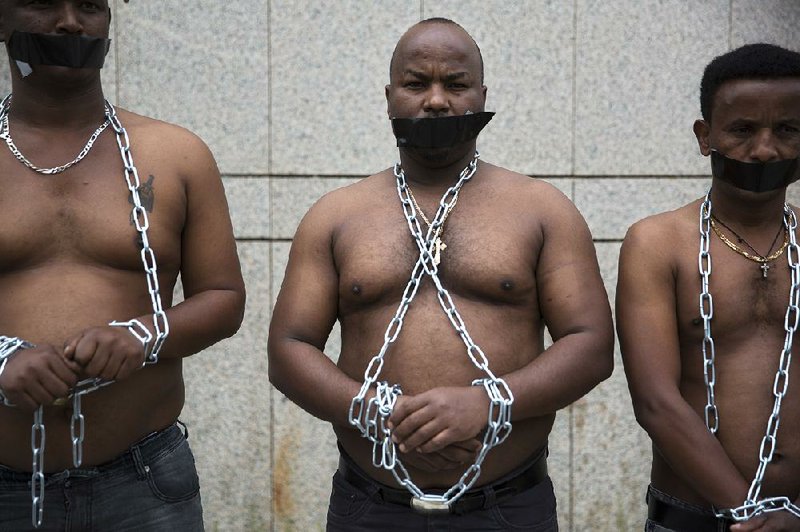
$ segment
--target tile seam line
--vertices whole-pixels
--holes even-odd
[[[267,176],[272,175],[273,161],[273,124],[272,119],[273,113],[272,104],[272,68],[273,64],[272,47],[272,0],[268,0],[266,4],[267,46],[267,77],[265,85],[267,104],[267,144],[266,148],[267,164]],[[270,504],[269,529],[274,532],[277,524],[274,492],[275,488],[273,472],[275,471],[275,430],[274,387],[270,385],[268,393],[269,403],[269,451],[268,462],[270,467],[268,488],[270,495]],[[276,300],[273,293],[274,257],[272,239],[257,239],[267,243],[269,285],[268,294],[270,302]],[[272,192],[273,180],[268,178],[267,185],[268,232],[272,235],[274,224],[274,210],[272,206],[273,197]],[[272,315],[272,306],[270,303],[268,313],[270,322]],[[266,351],[266,345],[262,347]]]
[[[575,175],[561,174],[521,174],[536,179],[599,179],[603,180],[622,179],[671,179],[676,181],[690,179],[711,179],[711,175],[703,174],[639,174],[631,175],[609,174],[579,174]],[[364,179],[374,174],[279,174],[275,175],[265,174],[226,174],[222,176],[226,179],[273,179],[277,180],[294,179],[321,179],[325,180],[342,179]]]

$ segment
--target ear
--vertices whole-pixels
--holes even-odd
[[[391,86],[392,85],[389,84],[385,85],[385,96],[387,103],[387,114],[390,119],[392,118],[391,112],[389,108],[389,103],[391,90]]]
[[[709,140],[710,126],[705,120],[696,120],[693,126],[693,130],[696,137],[702,155],[707,156],[710,154],[711,148]]]

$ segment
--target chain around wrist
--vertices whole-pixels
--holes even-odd
[[[15,337],[0,336],[0,376],[2,376],[8,362],[22,350],[34,347],[31,343]],[[10,407],[15,405],[9,401],[1,387],[0,388],[0,403]]]
[[[142,344],[144,356],[143,366],[157,362],[157,355],[151,348],[151,343],[154,335],[148,330],[140,320],[134,318],[130,320],[122,322],[116,320],[109,323],[109,326],[116,327],[125,327],[131,335]]]

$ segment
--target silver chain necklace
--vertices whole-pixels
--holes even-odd
[[[106,99],[104,130],[109,124],[116,133],[116,139],[123,165],[126,184],[133,203],[132,218],[142,244],[140,256],[145,274],[153,311],[152,319],[154,333],[150,332],[140,320],[134,318],[127,321],[111,321],[109,326],[126,328],[143,346],[144,354],[143,366],[157,363],[160,351],[169,333],[169,323],[162,305],[155,253],[150,244],[148,236],[149,219],[139,194],[140,180],[130,149],[130,140],[127,132],[117,117],[114,107]],[[31,432],[32,466],[31,494],[32,500],[32,523],[36,529],[43,521],[45,477],[44,473],[45,427],[43,419],[43,405],[34,412]],[[74,466],[79,467],[82,461],[82,447],[84,439],[85,420],[81,410],[81,397],[114,382],[91,377],[77,383],[68,396],[72,401],[73,410],[70,427]],[[10,358],[24,349],[34,346],[17,338],[0,336],[0,375]],[[0,122],[6,124],[11,96],[10,93],[0,104]],[[65,165],[64,169],[77,163],[84,157],[101,130],[97,130],[77,159]],[[3,395],[0,389],[0,401],[7,406],[13,406]],[[5,128],[6,142],[11,140]],[[26,166],[32,166],[21,159]]]
[[[395,479],[412,494],[412,508],[424,513],[448,512],[451,504],[464,494],[477,480],[481,471],[481,465],[490,449],[502,443],[511,432],[511,410],[513,394],[503,379],[495,376],[489,368],[487,358],[479,346],[474,343],[449,293],[443,286],[438,275],[438,263],[435,259],[436,239],[446,216],[457,202],[460,189],[476,172],[479,155],[477,150],[472,160],[461,173],[457,183],[446,191],[440,200],[438,209],[424,236],[422,231],[403,171],[399,162],[394,167],[397,188],[405,218],[420,254],[395,314],[385,332],[383,345],[367,366],[360,391],[352,400],[348,415],[350,424],[358,428],[362,435],[373,443],[373,466],[391,471]],[[398,456],[387,422],[402,390],[399,385],[377,380],[382,368],[387,350],[396,340],[402,328],[405,315],[425,275],[429,276],[435,285],[440,306],[467,348],[467,354],[475,366],[484,372],[487,378],[473,380],[472,386],[483,386],[489,397],[488,424],[480,450],[474,463],[463,473],[458,482],[441,495],[424,493],[413,481]],[[376,395],[367,402],[365,397],[374,383],[376,387]]]
[[[12,154],[27,167],[38,173],[48,175],[52,175],[61,173],[80,162],[90,151],[94,143],[99,136],[111,123],[108,113],[103,122],[92,134],[83,148],[73,160],[63,165],[50,168],[41,168],[36,166],[22,154],[13,141],[10,131],[9,122],[9,113],[12,95],[8,94],[0,104],[0,113],[2,113],[2,120],[0,120],[0,139],[4,140]]]
[[[791,274],[791,285],[789,299],[784,321],[785,339],[781,352],[779,366],[773,385],[774,404],[759,451],[759,465],[749,488],[746,500],[739,507],[715,511],[717,516],[739,522],[748,520],[762,513],[785,510],[800,518],[800,508],[787,497],[771,497],[758,500],[766,468],[772,460],[776,446],[782,400],[787,391],[792,353],[793,337],[800,321],[800,248],[796,241],[797,218],[788,204],[784,204],[784,223],[789,235],[789,243],[786,251]],[[704,411],[706,428],[715,435],[719,426],[719,415],[715,400],[714,388],[716,383],[715,358],[715,346],[711,333],[711,320],[713,316],[713,301],[709,288],[709,280],[711,273],[710,235],[711,219],[710,189],[700,207],[700,251],[698,257],[698,264],[701,278],[700,310],[704,328],[704,336],[702,344],[707,401]]]

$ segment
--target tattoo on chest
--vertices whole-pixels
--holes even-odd
[[[141,204],[148,213],[152,213],[154,205],[154,189],[153,185],[154,179],[154,175],[150,174],[148,180],[145,182],[141,183],[137,189],[139,194]],[[135,239],[135,243],[138,249],[143,247],[141,235],[137,232]],[[134,213],[131,213],[130,221],[131,225],[135,225]],[[128,202],[132,205],[134,204],[132,196],[129,193]]]

